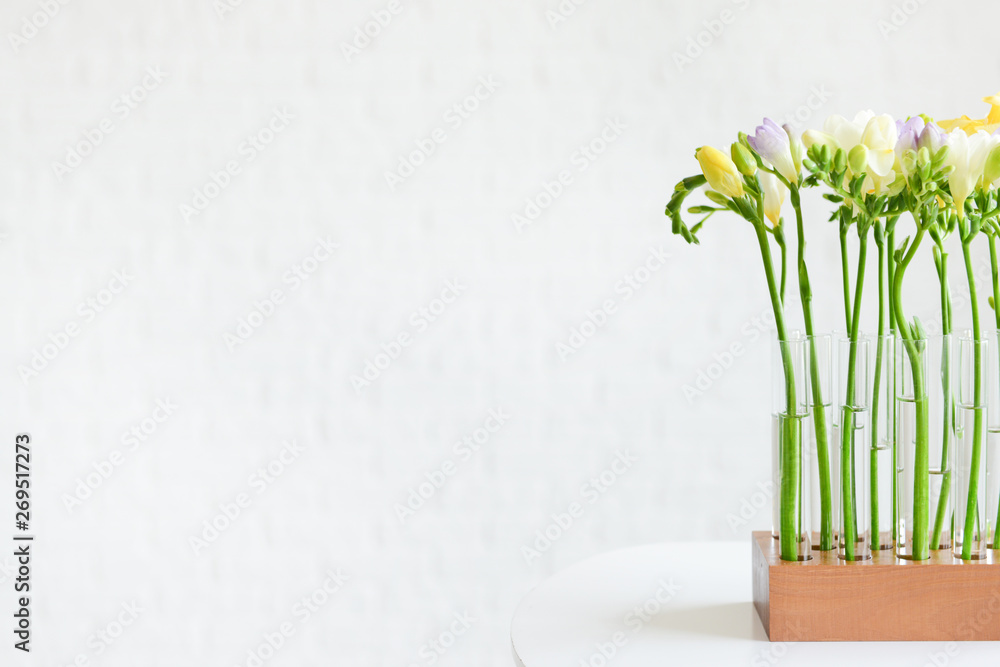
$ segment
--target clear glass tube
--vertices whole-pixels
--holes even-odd
[[[772,430],[772,473],[774,477],[774,499],[773,531],[779,542],[779,552],[783,560],[807,560],[811,558],[811,510],[809,501],[808,460],[806,456],[810,394],[807,338],[794,332],[787,341],[774,341],[772,348],[772,385],[773,389]]]
[[[988,392],[987,369],[991,364],[989,339],[975,340],[968,331],[956,341],[956,354],[954,379],[955,395],[955,442],[952,477],[954,517],[954,555],[965,560],[977,560],[986,558],[990,535],[987,519],[987,474],[988,464],[986,452]]]
[[[993,331],[990,335],[990,355],[985,366],[988,393],[987,399],[986,460],[986,503],[988,532],[991,536],[990,549],[1000,549],[1000,524],[998,520],[1000,513],[1000,331]]]
[[[871,389],[869,369],[871,359],[870,340],[864,337],[856,341],[844,338],[838,344],[839,387],[840,437],[838,444],[841,471],[839,492],[841,521],[838,554],[844,560],[864,560],[871,557],[870,494],[870,464],[871,448],[870,431],[871,413],[869,397]]]
[[[870,434],[870,487],[872,542],[872,550],[890,550],[894,548],[893,513],[893,498],[892,489],[894,466],[895,422],[895,395],[894,350],[895,338],[892,334],[875,337],[872,352],[873,356],[871,364],[872,385],[871,402],[872,418]]]
[[[949,334],[918,339],[897,339],[895,346],[896,432],[896,555],[901,558],[926,561],[933,549],[950,549],[952,541],[951,482],[951,459],[954,448],[954,408],[951,365],[952,353],[952,340]]]
[[[831,459],[836,457],[837,446],[832,437],[834,390],[833,382],[832,339],[830,335],[809,336],[809,357],[808,361],[810,374],[811,406],[808,422],[807,446],[809,490],[811,506],[812,549],[817,550],[831,550],[837,547],[835,536],[840,528],[834,520],[833,508],[837,506],[837,494],[831,478]],[[829,506],[829,526],[823,525],[823,505],[824,495]],[[827,474],[827,489],[823,488],[821,471],[824,467]],[[823,536],[824,528],[828,534]]]

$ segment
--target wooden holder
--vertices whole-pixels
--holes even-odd
[[[836,551],[814,551],[812,560],[801,562],[780,561],[778,541],[768,532],[754,532],[752,537],[754,606],[771,641],[957,641],[961,640],[1000,641],[1000,552],[990,551],[987,560],[966,563],[952,557],[950,550],[934,551],[928,561],[909,561],[896,558],[892,551],[879,551],[868,561],[850,562],[839,559]]]

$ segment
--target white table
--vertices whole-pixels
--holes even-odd
[[[583,561],[549,578],[524,598],[514,616],[511,632],[516,667],[690,667],[746,665],[760,667],[803,665],[808,667],[843,666],[864,658],[865,665],[923,667],[1000,664],[1000,643],[911,642],[907,643],[770,643],[752,606],[750,540],[740,543],[705,543],[649,545],[616,551]]]

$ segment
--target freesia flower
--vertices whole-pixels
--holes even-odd
[[[991,105],[991,109],[986,118],[980,119],[972,119],[966,115],[953,119],[938,121],[938,125],[948,133],[957,128],[970,136],[983,130],[990,134],[1000,128],[1000,93],[982,99]]]
[[[895,146],[897,142],[897,130],[895,121],[886,113],[869,119],[866,125],[859,143],[867,147],[867,166],[866,170],[868,177],[866,181],[867,190],[881,195],[895,179],[894,167],[896,159]]]
[[[802,141],[807,151],[814,145],[824,145],[829,147],[831,151],[836,150],[839,146],[838,142],[832,135],[819,131],[810,129],[805,131],[802,135]]]
[[[997,140],[996,135],[992,135],[994,139],[994,144],[988,154],[985,162],[983,178],[983,187],[989,187],[997,183],[1000,178],[1000,140]]]
[[[833,137],[839,147],[848,152],[861,141],[862,136],[868,123],[875,115],[871,110],[859,111],[852,122],[839,115],[833,115],[827,118],[823,127],[824,132]]]
[[[790,138],[784,129],[768,118],[764,118],[763,124],[757,127],[754,135],[748,137],[748,141],[753,149],[779,173],[790,182],[798,183],[799,174],[792,156]]]
[[[705,145],[696,150],[696,158],[699,162],[703,173],[711,188],[725,196],[734,198],[744,196],[743,183],[739,172],[734,162],[730,157],[714,147]]]
[[[779,226],[781,215],[781,208],[786,198],[789,189],[773,174],[761,171],[759,175],[762,191],[764,196],[763,201],[763,206],[765,215],[772,224],[773,228]]]
[[[915,151],[919,149],[918,142],[921,134],[925,128],[926,123],[922,116],[913,116],[905,121],[897,119],[896,124],[898,137],[895,149],[898,156],[901,156],[907,150],[913,150]]]
[[[923,116],[914,116],[905,121],[896,120],[898,138],[895,149],[896,155],[896,164],[899,170],[905,172],[906,161],[902,159],[908,150],[918,151],[922,148],[927,148],[930,153],[935,153],[945,144],[946,136],[935,122],[927,122]]]
[[[948,179],[952,197],[957,212],[960,218],[964,216],[964,203],[982,177],[987,157],[995,142],[986,131],[980,131],[969,136],[961,127],[957,127],[948,134],[947,143],[949,150],[945,160],[945,165],[955,167]]]
[[[802,160],[805,153],[805,148],[800,137],[796,135],[793,129],[788,123],[782,126],[789,138],[790,144],[790,150],[796,174],[800,174],[802,167]]]
[[[918,137],[917,144],[918,149],[926,148],[932,153],[936,153],[944,144],[946,140],[946,134],[935,122],[930,122],[925,125],[923,130]]]

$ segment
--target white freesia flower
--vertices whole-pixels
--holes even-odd
[[[895,178],[894,166],[896,161],[895,147],[898,136],[896,121],[886,113],[878,116],[871,117],[866,124],[859,143],[867,148],[867,161],[865,190],[877,194],[883,194]]]
[[[956,128],[947,135],[948,153],[945,160],[945,165],[955,167],[948,179],[952,197],[957,212],[960,218],[964,216],[964,203],[983,176],[987,156],[995,144],[995,140],[986,132],[981,130],[969,136],[960,128]]]
[[[788,193],[788,188],[774,175],[770,173],[761,171],[759,175],[762,191],[764,196],[763,201],[763,206],[765,215],[772,224],[773,227],[778,227],[781,215],[781,208],[785,200]]]
[[[839,115],[833,115],[827,118],[822,129],[826,134],[832,136],[839,146],[849,152],[855,145],[860,144],[868,122],[876,115],[870,109],[858,113],[852,122]]]
[[[807,151],[814,145],[828,146],[832,152],[839,146],[836,139],[827,133],[816,130],[808,129],[802,135],[802,141]]]

